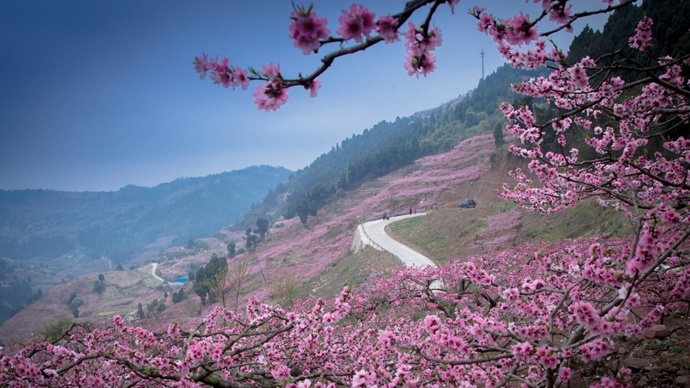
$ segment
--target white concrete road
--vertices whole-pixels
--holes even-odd
[[[150,264],[152,265],[151,273],[153,277],[161,281],[165,282],[165,280],[157,275],[156,276],[156,272],[155,274],[158,264],[159,263],[155,263],[155,262]]]
[[[387,220],[380,219],[363,223],[362,226],[365,232],[373,242],[380,246],[384,250],[395,256],[407,266],[420,268],[431,267],[438,267],[435,263],[425,256],[400,243],[388,236],[385,232],[385,226],[393,222],[399,221],[404,219],[423,216],[427,213],[418,213],[414,214],[392,217]]]

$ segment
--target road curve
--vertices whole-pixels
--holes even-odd
[[[417,213],[402,216],[392,217],[387,220],[380,219],[363,223],[362,226],[365,233],[374,243],[378,245],[384,250],[395,256],[404,263],[405,266],[422,268],[429,267],[437,267],[437,265],[430,259],[393,239],[386,234],[385,230],[385,226],[391,223],[405,219],[427,215],[424,213]]]
[[[152,276],[161,281],[165,282],[165,280],[157,275],[156,276],[156,272],[155,274],[158,264],[159,263],[151,263],[152,267],[152,268],[151,272]]]

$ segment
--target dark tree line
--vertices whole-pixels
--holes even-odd
[[[42,294],[40,289],[35,295],[32,290],[30,278],[21,279],[15,277],[10,280],[4,280],[0,289],[0,313],[0,323],[4,322],[15,314],[28,304],[40,298]]]
[[[78,318],[79,316],[79,308],[84,304],[83,300],[77,297],[77,293],[73,291],[70,295],[69,299],[66,303],[70,310],[74,318]]]
[[[186,295],[184,289],[182,288],[178,290],[180,291],[174,292],[172,293],[172,297],[171,299],[174,304],[178,303],[185,299],[186,299]]]
[[[97,279],[93,280],[93,286],[92,291],[99,294],[103,293],[105,289],[105,278],[103,274],[99,274]]]
[[[244,238],[245,242],[245,248],[249,251],[255,250],[259,243],[264,240],[268,231],[270,225],[268,219],[260,217],[256,221],[256,228],[249,227],[245,230],[245,234]],[[231,242],[228,246],[228,255],[231,259],[235,254],[235,244]]]
[[[220,276],[224,276],[227,272],[228,265],[226,259],[215,254],[213,254],[209,262],[204,266],[200,267],[194,276],[193,285],[193,291],[200,297],[202,305],[204,305],[208,302],[213,302],[215,297],[212,291],[213,286],[218,282]]]

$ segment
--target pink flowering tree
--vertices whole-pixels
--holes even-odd
[[[635,230],[628,238],[613,239],[602,236],[548,245],[522,246],[517,249],[451,263],[441,268],[405,269],[371,283],[360,292],[346,288],[332,301],[300,301],[290,310],[251,301],[240,316],[219,307],[197,324],[171,323],[166,332],[155,332],[127,324],[118,316],[111,325],[97,328],[74,325],[54,343],[34,343],[15,353],[0,355],[0,384],[10,386],[198,386],[237,387],[244,386],[329,387],[342,386],[508,386],[549,387],[567,385],[576,374],[588,380],[588,369],[606,361],[620,340],[637,336],[665,316],[686,308],[690,302],[690,269],[688,253],[690,230],[690,139],[686,138],[690,124],[689,56],[649,58],[643,64],[631,53],[649,50],[653,21],[644,17],[626,46],[608,56],[606,66],[597,58],[586,57],[575,63],[567,63],[567,53],[548,47],[547,37],[570,27],[574,20],[624,7],[629,2],[604,1],[602,8],[573,15],[569,1],[541,1],[542,11],[533,19],[523,14],[501,21],[480,7],[470,10],[481,31],[491,36],[510,65],[527,68],[552,67],[551,75],[513,85],[516,92],[547,101],[560,114],[540,119],[529,106],[501,105],[508,122],[506,129],[519,141],[509,151],[529,159],[528,171],[514,170],[515,186],[505,186],[501,196],[535,212],[557,212],[590,198],[624,212]],[[319,77],[340,56],[352,54],[380,42],[393,43],[403,34],[407,51],[405,67],[410,75],[425,75],[436,67],[432,51],[441,43],[441,32],[430,23],[439,6],[456,6],[457,0],[409,1],[401,13],[378,18],[361,4],[342,11],[335,37],[311,7],[298,7],[291,15],[290,38],[306,55],[334,43],[339,48],[323,57],[323,65],[309,76],[287,79],[274,64],[247,71],[204,55],[196,59],[197,71],[226,87],[247,87],[250,80],[261,83],[253,95],[260,109],[275,110],[287,101],[287,89],[299,85],[315,93]],[[606,387],[632,386],[631,370],[622,368],[586,382]],[[424,24],[400,31],[412,13],[425,12]],[[547,131],[556,135],[556,151],[543,146]],[[636,74],[628,80],[612,75],[619,68]],[[557,27],[538,32],[546,19]]]
[[[251,80],[262,83],[253,94],[254,100],[259,109],[269,111],[276,110],[288,101],[288,89],[299,85],[310,92],[310,96],[315,97],[321,84],[317,78],[322,74],[340,57],[362,51],[378,43],[396,43],[399,39],[401,26],[415,13],[422,12],[429,6],[428,14],[423,24],[418,26],[410,22],[404,35],[407,54],[404,67],[410,75],[426,75],[435,69],[434,49],[441,44],[440,30],[430,25],[432,18],[437,9],[445,3],[453,7],[459,0],[441,1],[415,0],[407,3],[403,11],[394,15],[387,15],[378,17],[362,5],[354,4],[348,9],[344,10],[338,20],[337,35],[332,36],[327,24],[327,20],[319,17],[313,7],[296,6],[290,17],[289,35],[295,46],[306,55],[318,53],[324,46],[336,46],[340,48],[330,52],[321,59],[321,65],[309,75],[292,78],[284,77],[280,72],[280,67],[272,64],[262,67],[260,71],[250,67],[246,70],[238,66],[230,66],[227,58],[219,59],[210,58],[205,54],[195,58],[195,70],[200,73],[202,79],[209,75],[214,84],[235,88],[239,86],[246,90]]]

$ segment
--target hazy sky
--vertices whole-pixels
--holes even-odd
[[[307,92],[293,87],[288,104],[276,112],[258,111],[250,94],[259,84],[252,84],[249,91],[232,91],[199,79],[192,66],[194,57],[204,52],[212,56],[228,56],[232,65],[258,68],[270,62],[279,63],[283,74],[291,79],[299,72],[308,73],[318,66],[321,55],[303,55],[288,38],[289,14],[292,9],[290,0],[213,1],[149,0],[4,0],[0,4],[0,189],[39,188],[78,191],[114,191],[127,184],[151,186],[181,177],[201,176],[261,164],[283,166],[293,170],[301,169],[344,138],[384,120],[388,121],[436,106],[476,87],[481,74],[480,50],[484,49],[487,75],[503,63],[490,39],[476,31],[476,22],[465,12],[473,4],[489,3],[489,10],[501,16],[510,16],[526,5],[524,0],[461,2],[453,16],[445,6],[438,13],[436,23],[442,31],[443,43],[437,50],[437,71],[426,78],[409,77],[403,68],[404,44],[378,45],[362,53],[342,59],[320,78],[323,85],[317,99],[310,99]],[[316,14],[328,18],[330,30],[334,35],[341,10],[349,7],[352,1],[314,0]],[[404,1],[361,1],[378,15],[400,12]],[[600,19],[588,23],[598,28]],[[602,0],[587,0],[599,6]]]

